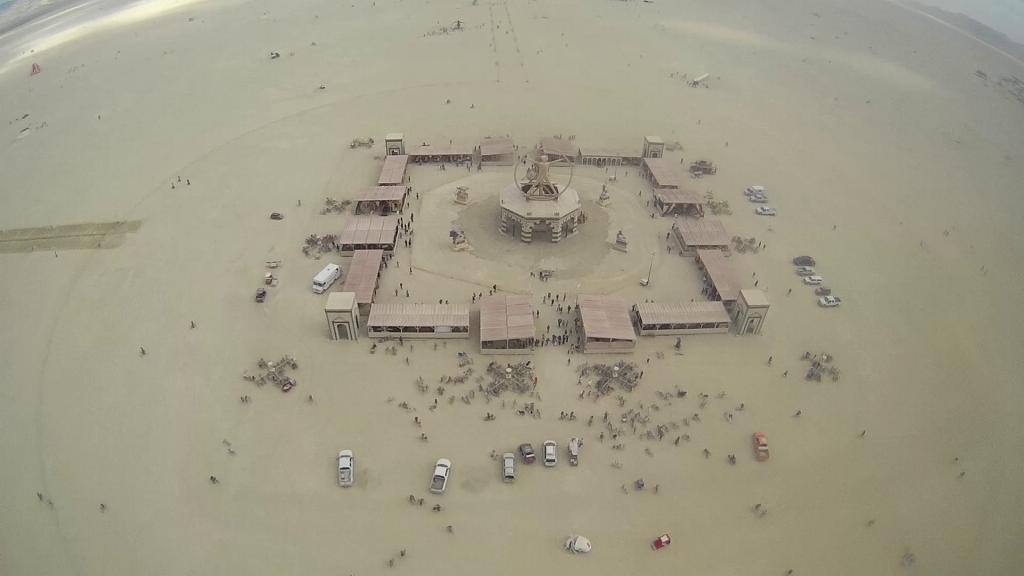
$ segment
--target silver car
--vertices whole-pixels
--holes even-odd
[[[515,482],[515,457],[514,453],[504,453],[502,458],[503,464],[503,481],[507,483]]]
[[[823,296],[818,299],[819,306],[824,307],[837,307],[841,305],[841,300],[839,297],[828,295],[830,296]]]
[[[556,442],[548,440],[543,443],[544,451],[544,466],[549,467],[554,467],[557,463],[557,446]]]
[[[338,454],[338,484],[342,487],[351,487],[354,482],[354,456],[352,450],[341,450]]]

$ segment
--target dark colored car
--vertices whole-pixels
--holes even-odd
[[[272,212],[270,216],[270,219],[275,220],[282,220],[284,215],[278,212]]]
[[[793,259],[793,264],[797,266],[816,266],[816,261],[810,256],[803,255],[805,256],[799,256]]]
[[[260,288],[256,290],[255,301],[261,303],[265,301],[266,296],[267,292],[265,288]]]
[[[519,451],[524,463],[529,464],[534,463],[536,458],[534,450],[531,444],[527,443],[519,445]]]

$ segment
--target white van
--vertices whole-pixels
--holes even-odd
[[[313,292],[317,294],[321,294],[328,290],[331,286],[341,275],[341,270],[339,266],[335,264],[329,264],[315,276],[313,280],[312,287]]]

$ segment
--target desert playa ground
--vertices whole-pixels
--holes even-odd
[[[1015,574],[1024,560],[1021,361],[1024,108],[998,79],[1021,74],[1021,64],[910,10],[888,2],[451,1],[169,2],[53,38],[8,36],[0,88],[0,265],[0,574],[585,574]],[[677,355],[673,338],[642,338],[632,356],[568,355],[565,347],[541,347],[532,356],[540,395],[448,402],[476,388],[473,381],[435,392],[440,378],[460,373],[456,353],[467,352],[478,375],[491,359],[477,354],[476,325],[466,341],[404,343],[395,355],[370,352],[371,341],[331,342],[310,278],[329,260],[305,258],[300,249],[308,234],[338,233],[352,215],[320,214],[325,198],[347,199],[376,182],[387,132],[403,132],[412,144],[509,134],[524,151],[546,135],[575,135],[580,145],[639,147],[645,134],[681,142],[685,159],[713,159],[720,171],[692,185],[730,203],[734,214],[721,217],[730,233],[759,239],[765,251],[730,256],[739,276],[764,288],[773,306],[761,336],[690,335]],[[499,293],[530,294],[542,327],[567,317],[542,301],[547,292],[613,294],[632,302],[701,299],[699,272],[663,244],[672,221],[648,214],[649,185],[630,167],[609,184],[603,168],[578,168],[573,180],[591,219],[565,243],[524,245],[496,233],[497,194],[511,180],[510,167],[457,170],[412,166],[415,244],[400,248],[382,278],[378,302],[466,302],[496,283]],[[491,452],[575,436],[586,440],[579,468],[521,466],[516,484],[503,484]],[[580,400],[579,364],[634,361],[646,374],[634,392]],[[288,395],[241,379],[256,359],[295,356],[298,388]],[[824,310],[794,274],[789,259],[810,253],[844,305]],[[671,428],[661,442],[626,429],[616,442],[600,439],[605,411],[616,426],[625,412]],[[832,354],[842,379],[805,382],[806,352]],[[335,454],[344,447],[357,452],[357,486],[343,490],[335,482]],[[767,186],[777,218],[756,217],[741,193],[751,183]],[[441,456],[454,461],[452,481],[443,497],[426,492],[432,464]],[[266,303],[252,302],[267,260],[284,261]],[[773,457],[756,463],[749,444],[754,430],[768,433]],[[572,532],[591,538],[592,554],[571,556],[561,545]],[[451,227],[465,229],[474,251],[457,253],[446,248]],[[528,273],[541,264],[565,272],[542,284]],[[689,88],[679,76],[711,73],[707,88]],[[627,255],[608,248],[620,228],[632,243]],[[650,551],[650,540],[667,531],[674,539],[668,550]],[[540,418],[517,415],[513,403],[535,402]],[[452,189],[469,185],[470,205],[453,204]],[[373,149],[347,147],[351,138],[375,137]],[[607,209],[595,203],[606,182],[614,197]],[[653,284],[639,286],[655,251]]]

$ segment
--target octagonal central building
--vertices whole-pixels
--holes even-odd
[[[532,243],[534,232],[548,232],[551,242],[559,242],[566,236],[574,234],[583,219],[582,208],[578,192],[567,185],[563,186],[550,181],[549,170],[551,163],[546,155],[542,154],[533,161],[524,181],[511,184],[501,192],[500,201],[499,230],[504,234],[519,238],[524,243]]]

